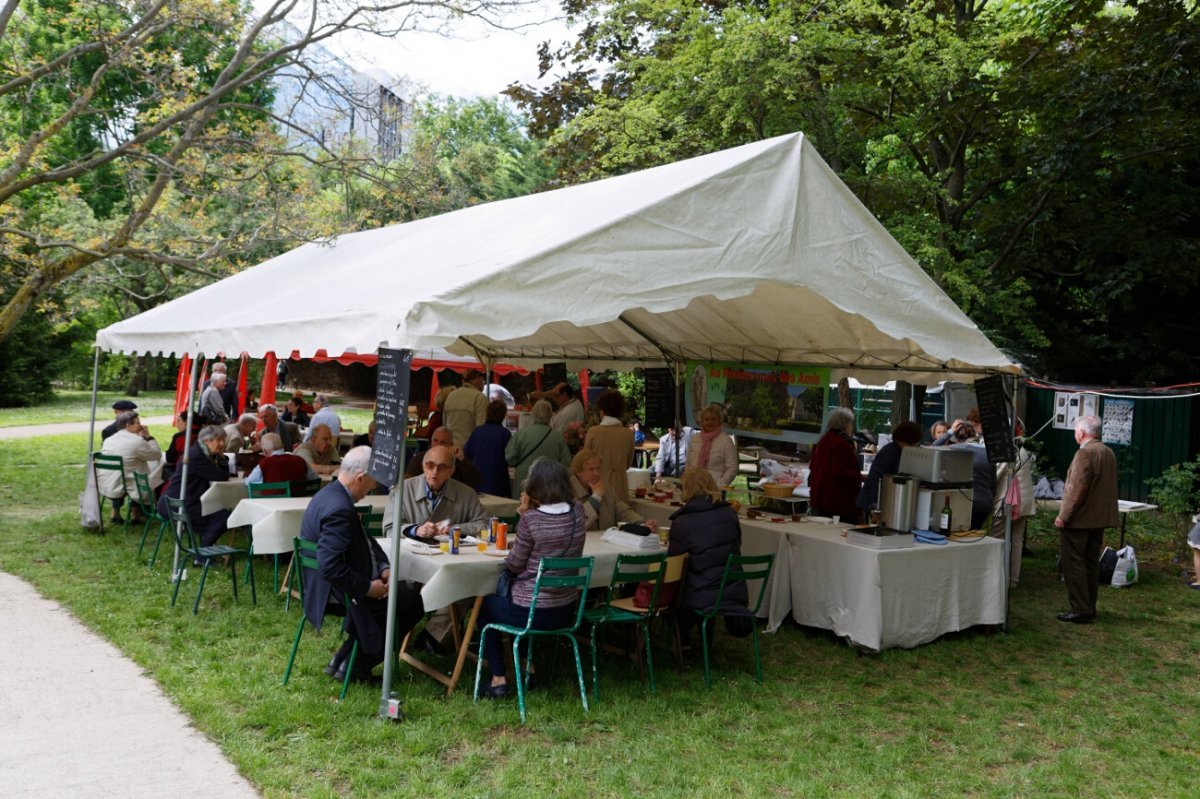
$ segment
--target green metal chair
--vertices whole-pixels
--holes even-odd
[[[384,512],[376,509],[369,505],[356,505],[355,509],[359,516],[361,525],[363,529],[369,536],[376,537],[381,537],[383,533],[383,524]]]
[[[198,613],[198,608],[209,569],[213,559],[228,557],[234,598],[238,598],[236,561],[240,556],[251,560],[251,581],[252,601],[256,606],[256,592],[253,575],[251,554],[249,550],[225,545],[202,546],[193,529],[190,517],[182,500],[168,497],[167,501],[170,521],[182,556],[203,560],[203,567],[193,610],[194,615]],[[176,579],[171,602],[172,608],[175,604],[181,581]]]
[[[684,669],[679,627],[675,608],[679,598],[678,590],[684,574],[688,553],[682,553],[666,558],[664,572],[657,596],[651,606],[638,607],[633,596],[611,599],[612,606],[629,612],[644,614],[649,617],[649,623],[658,618],[663,618],[667,622],[671,638],[670,644],[678,662],[680,670]],[[668,598],[668,589],[674,586],[674,595]]]
[[[300,571],[299,588],[301,606],[303,606],[304,580],[302,572],[304,568],[318,569],[317,552],[317,543],[296,536],[293,540],[293,564],[296,571]],[[282,682],[283,686],[288,683],[303,632],[307,617],[302,611]],[[338,697],[340,703],[345,698],[351,678],[358,651],[358,642],[354,641],[345,669],[346,674]],[[326,615],[344,615],[338,613],[327,604]]]
[[[696,613],[701,617],[700,628],[706,686],[711,688],[711,678],[708,627],[709,622],[721,615],[720,608],[727,588],[737,583],[760,580],[757,601],[749,608],[752,625],[753,648],[757,681],[763,682],[756,617],[762,604],[775,555],[771,554],[752,556],[730,555],[727,560],[713,608],[709,613]]]
[[[250,499],[265,498],[291,498],[292,484],[285,481],[283,482],[261,483],[246,483],[247,492]],[[279,553],[273,553],[273,589],[276,594],[279,590]],[[244,581],[248,582],[250,578],[250,572],[248,567]],[[248,547],[253,555],[253,541],[252,536]],[[250,561],[247,559],[248,566]]]
[[[286,482],[260,483],[246,483],[248,498],[255,499],[255,498],[292,497],[292,483]]]
[[[479,687],[481,679],[485,636],[490,632],[513,635],[514,682],[517,688],[519,710],[522,723],[526,721],[525,700],[525,685],[519,655],[519,646],[522,638],[530,637],[525,666],[526,676],[532,662],[533,637],[560,637],[569,641],[573,650],[581,698],[585,713],[588,709],[587,691],[584,679],[578,643],[575,636],[582,619],[594,561],[592,557],[576,558],[543,558],[540,562],[526,624],[523,628],[499,623],[487,624],[480,632],[480,656],[477,660],[477,668],[474,692],[475,702],[479,700]],[[573,623],[568,627],[550,630],[533,629],[532,625],[539,595],[545,588],[578,589],[579,595]]]
[[[137,553],[137,557],[140,561],[151,524],[155,521],[160,522],[160,534],[162,524],[168,524],[167,520],[163,519],[158,513],[153,491],[149,484],[149,478],[146,473],[134,471],[135,484],[138,494],[136,501],[145,519],[143,530]]]
[[[120,473],[120,483],[124,496],[128,497],[127,484],[122,456],[117,455],[107,455],[99,453],[93,453],[93,471],[115,471]],[[106,498],[111,499],[98,492],[99,497],[101,532],[104,532],[104,520],[103,505]],[[129,528],[129,514],[125,513],[123,522],[125,533]],[[97,473],[97,484],[99,484],[99,477]]]
[[[322,487],[322,482],[319,477],[310,480],[294,481],[291,484],[291,497],[303,497],[314,496]]]
[[[593,700],[598,699],[598,657],[597,634],[603,635],[603,628],[609,624],[632,624],[640,627],[642,635],[637,644],[637,660],[640,670],[644,651],[650,691],[655,693],[655,687],[652,656],[650,648],[649,626],[657,609],[658,597],[665,572],[666,552],[648,554],[620,554],[615,563],[612,576],[602,604],[584,611],[583,618],[591,624],[590,638],[592,666]],[[619,607],[614,602],[619,596],[621,586],[636,584],[647,580],[653,583],[650,602],[646,612]]]

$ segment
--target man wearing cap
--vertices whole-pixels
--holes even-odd
[[[117,422],[122,413],[137,410],[137,405],[131,401],[127,400],[120,400],[113,403],[112,408],[114,412],[114,421],[103,429],[101,433],[102,441],[110,437],[123,427]]]
[[[485,380],[484,373],[470,368],[464,375],[464,382],[446,397],[443,407],[443,424],[452,430],[454,447],[463,447],[474,429],[485,423],[488,401],[482,392]]]
[[[311,440],[314,430],[320,425],[327,426],[335,443],[340,436],[342,424],[339,417],[330,406],[328,398],[323,394],[316,394],[313,404],[315,411],[310,420],[305,442]]]

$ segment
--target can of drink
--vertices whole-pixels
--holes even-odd
[[[498,521],[496,527],[496,535],[495,546],[497,550],[503,550],[507,549],[507,542],[508,522]]]
[[[452,530],[450,538],[450,554],[454,555],[459,554],[461,535],[460,528],[456,525]]]
[[[491,544],[495,544],[497,540],[497,531],[499,523],[498,517],[493,516],[490,520],[488,542]]]

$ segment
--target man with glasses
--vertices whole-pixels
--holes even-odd
[[[445,446],[434,446],[424,453],[422,474],[405,480],[403,484],[402,508],[405,525],[403,535],[430,543],[436,535],[447,533],[451,527],[459,526],[463,535],[476,535],[489,523],[488,516],[475,491],[452,477],[455,467],[454,451]]]
[[[474,490],[453,478],[455,459],[453,450],[446,446],[434,446],[424,453],[423,473],[405,480],[402,486],[403,535],[431,544],[435,544],[435,536],[448,534],[451,528],[458,526],[462,535],[478,535],[490,523],[486,512]],[[440,653],[446,648],[441,645],[450,629],[450,615],[447,609],[441,609],[429,621],[415,643],[431,653]],[[390,526],[385,513],[385,531]]]

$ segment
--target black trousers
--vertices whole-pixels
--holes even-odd
[[[1103,528],[1088,529],[1074,528],[1065,528],[1060,531],[1060,562],[1067,589],[1069,606],[1072,611],[1095,616],[1099,582],[1099,558],[1103,543]]]
[[[360,637],[356,632],[354,622],[348,624],[349,637],[339,654],[339,660],[343,660],[348,656],[350,647],[356,639],[360,642],[359,653],[356,659],[356,669],[366,673],[382,662],[384,658],[386,625],[388,599],[358,599],[360,604],[365,603],[366,608],[378,627],[378,635]],[[398,649],[405,636],[423,617],[425,612],[422,599],[418,591],[402,581],[395,586],[397,605],[396,616],[395,645]]]

